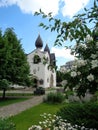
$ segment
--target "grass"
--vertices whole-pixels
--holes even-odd
[[[24,98],[26,97],[22,98],[15,98],[11,97],[13,98],[5,98],[4,100],[0,99],[0,107],[3,106],[4,106],[15,103],[21,102],[26,100],[30,98],[28,97]]]
[[[52,104],[42,103],[42,104],[35,106],[27,110],[26,110],[19,114],[10,118],[16,125],[16,130],[28,130],[29,127],[35,124],[38,125],[38,123],[41,119],[42,121],[42,117],[39,116],[44,113],[49,113],[54,114],[64,105],[62,104]]]
[[[0,106],[5,106],[11,104],[20,102],[24,101],[28,99],[30,99],[31,95],[32,96],[34,95],[31,93],[11,93],[7,92],[9,93],[6,92],[6,95],[4,100],[2,100],[2,93],[0,90]]]
[[[32,93],[6,93],[6,96],[32,96],[33,95],[33,91]],[[0,96],[2,96],[2,93],[0,91]]]

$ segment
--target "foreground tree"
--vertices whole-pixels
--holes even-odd
[[[31,84],[30,83],[29,72],[30,72],[29,67],[27,60],[27,58],[22,47],[20,43],[20,39],[19,41],[18,39],[12,28],[7,28],[4,33],[4,35],[3,35],[1,30],[0,32],[0,89],[4,90],[3,91],[3,98],[5,98],[5,92],[8,88],[10,84],[27,85]]]
[[[65,80],[66,76],[66,74],[65,73],[58,70],[56,72],[56,81],[58,86],[61,86],[61,82]]]
[[[55,45],[62,45],[66,40],[75,41],[76,43],[76,45],[71,47],[72,53],[73,54],[75,55],[77,59],[73,65],[72,69],[67,71],[66,72],[66,79],[68,84],[65,84],[71,89],[75,88],[78,95],[81,96],[81,95],[84,96],[87,91],[94,93],[98,90],[98,0],[94,0],[94,3],[92,8],[88,9],[84,8],[84,13],[82,14],[78,14],[78,15],[73,17],[73,20],[67,23],[68,22],[63,22],[59,19],[57,19],[53,18],[51,13],[47,14],[49,15],[43,14],[45,13],[40,10],[39,12],[35,12],[35,15],[42,15],[43,18],[48,18],[49,22],[49,25],[45,25],[44,23],[40,23],[39,27],[40,26],[42,27],[46,30],[49,29],[52,31],[57,31],[57,35],[55,43]],[[67,47],[68,49],[68,46]]]

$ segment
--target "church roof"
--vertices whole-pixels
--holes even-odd
[[[42,48],[43,46],[43,42],[39,34],[35,42],[36,49],[37,48]]]
[[[50,55],[50,50],[47,44],[46,45],[44,49],[44,51],[48,52]]]

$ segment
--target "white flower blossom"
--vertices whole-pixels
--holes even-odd
[[[77,67],[85,66],[87,62],[85,61],[87,60],[81,60],[83,59],[79,60],[76,61]]]
[[[70,69],[66,69],[65,72],[66,73],[70,72]]]
[[[77,68],[77,66],[76,65],[72,65],[71,70],[76,70]]]
[[[79,71],[76,73],[79,75],[81,75],[81,72]]]
[[[87,35],[85,41],[88,43],[94,40],[93,39],[90,35],[89,35]]]
[[[94,80],[94,76],[91,74],[87,76],[87,78],[90,82]]]
[[[63,87],[64,86],[67,85],[68,81],[67,83],[67,80],[63,80],[61,83]]]
[[[74,49],[81,49],[81,48],[85,50],[86,50],[87,47],[86,44],[77,43],[73,48]]]
[[[81,48],[86,50],[87,46],[86,48],[86,44],[79,44],[78,48]]]
[[[78,74],[74,71],[71,72],[71,77],[76,77],[77,75]]]
[[[96,58],[96,55],[95,54],[91,54],[91,58],[94,59]]]
[[[61,118],[60,116],[56,116],[56,115],[49,115],[47,114],[47,115],[45,114],[47,116],[47,118],[51,116],[51,124],[49,124],[49,121],[47,127],[46,125],[40,126],[39,125],[37,126],[37,125],[33,125],[28,130],[43,130],[43,129],[46,129],[49,128],[51,130],[51,126],[53,130],[77,130],[78,128],[81,128],[81,130],[83,129],[86,129],[83,125],[82,127],[79,126],[77,125],[72,126],[69,122],[67,122],[68,121]],[[54,120],[56,121],[56,124],[55,124]],[[50,119],[49,120],[50,121]],[[44,116],[43,116],[44,117]],[[45,118],[44,119],[45,119]],[[45,122],[45,121],[44,122]],[[58,124],[58,125],[57,125]]]
[[[29,128],[27,129],[29,130],[42,130],[42,127],[38,125],[33,125]]]
[[[98,60],[92,60],[91,63],[92,69],[93,69],[97,67],[98,67]]]
[[[98,42],[96,42],[96,48],[98,48]]]

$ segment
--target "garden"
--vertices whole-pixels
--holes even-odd
[[[43,103],[40,104],[24,111],[19,114],[10,117],[6,119],[4,118],[0,118],[0,130],[98,130],[98,0],[94,0],[94,3],[92,8],[88,9],[84,8],[84,13],[73,17],[73,21],[68,22],[63,22],[59,19],[57,19],[53,18],[51,13],[50,12],[47,16],[42,10],[40,10],[34,14],[38,16],[41,15],[44,19],[48,19],[49,21],[49,25],[45,25],[44,23],[40,23],[40,26],[46,30],[49,29],[52,31],[56,31],[57,33],[57,37],[55,43],[55,45],[62,45],[66,40],[70,40],[72,42],[77,42],[72,46],[66,46],[66,48],[70,48],[72,53],[76,58],[71,68],[72,69],[68,69],[63,73],[62,74],[65,82],[63,83],[64,91],[62,92],[48,93],[46,97],[43,99]],[[0,80],[1,85],[3,82],[4,84],[3,90],[7,84],[6,80]],[[84,99],[88,94],[92,96],[88,99],[90,100],[84,100]],[[26,80],[25,78],[25,83],[30,84],[30,79]],[[70,95],[73,99],[73,96],[75,100],[70,100],[69,99]],[[35,94],[39,94],[36,91]],[[78,96],[78,100],[75,99],[77,99]],[[19,78],[18,81],[20,80]]]
[[[98,101],[92,98],[89,102],[82,102],[82,103],[74,101],[69,101],[67,97],[71,95],[72,95],[72,93],[66,95],[67,92],[62,93],[60,92],[49,92],[43,99],[43,103],[40,104],[30,108],[16,115],[11,115],[10,117],[6,118],[0,118],[0,130],[23,130],[64,130],[97,130],[98,128]]]

